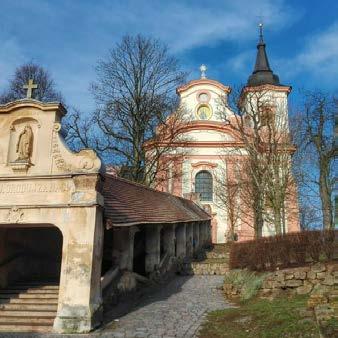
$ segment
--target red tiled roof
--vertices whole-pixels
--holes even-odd
[[[174,196],[168,193],[158,191],[136,183],[125,180],[106,173],[103,188],[103,194],[105,201],[104,215],[108,221],[109,227],[114,226],[128,226],[142,224],[175,223],[210,220],[210,215],[192,201],[182,198]]]

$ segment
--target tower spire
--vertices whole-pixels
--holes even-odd
[[[247,85],[250,86],[255,86],[259,85],[268,84],[279,85],[279,80],[278,76],[273,73],[270,67],[266,51],[266,45],[264,41],[263,34],[263,25],[261,22],[259,25],[259,41],[257,45],[257,53],[255,66],[252,75],[249,77]]]

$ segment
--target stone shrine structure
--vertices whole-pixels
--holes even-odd
[[[117,274],[133,270],[148,277],[155,270],[166,270],[176,258],[188,256],[210,241],[210,216],[193,202],[135,184],[104,173],[104,167],[93,150],[85,149],[75,154],[67,148],[60,133],[62,117],[67,113],[60,103],[44,103],[28,98],[0,106],[0,325],[0,331],[12,330],[47,332],[52,330],[63,333],[87,332],[100,325],[102,317],[102,291]],[[56,304],[39,304],[41,298],[46,298],[44,293],[55,298]],[[36,305],[31,305],[23,298],[32,297],[31,292],[37,296]],[[43,286],[39,289],[34,289],[36,284]]]
[[[71,153],[64,144],[59,134],[61,119],[66,112],[61,104],[53,103],[43,103],[30,99],[24,99],[0,107],[0,269],[0,286],[4,287],[17,280],[59,278],[60,284],[57,315],[54,325],[55,330],[62,332],[73,329],[76,321],[77,331],[87,331],[99,324],[101,312],[100,261],[103,239],[103,197],[99,190],[100,182],[101,161],[92,150],[84,150],[76,154]],[[47,262],[45,256],[49,258]]]

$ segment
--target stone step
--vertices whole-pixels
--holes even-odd
[[[227,260],[222,258],[209,258],[199,261],[192,261],[192,264],[227,264],[227,265],[229,264]]]
[[[30,317],[19,317],[1,316],[0,319],[0,325],[7,324],[12,324],[10,325],[19,324],[29,324],[48,325],[53,325],[55,317],[48,318]]]
[[[58,299],[56,298],[17,298],[10,297],[6,298],[0,298],[0,304],[5,304],[9,303],[18,304],[50,304],[57,305],[58,303]]]
[[[18,304],[8,303],[6,304],[0,304],[0,310],[25,311],[56,311],[57,309],[57,305],[55,304]]]
[[[212,250],[215,251],[229,251],[230,249],[230,245],[225,243],[226,244],[220,244],[214,243],[216,244],[213,244]]]
[[[4,289],[0,290],[0,294],[17,294],[21,293],[38,294],[58,294],[59,291],[58,290],[38,289],[28,289],[24,290],[22,289],[6,288],[8,289]]]
[[[16,285],[12,285],[5,289],[0,290],[0,332],[34,332],[45,333],[52,332],[53,324],[57,311],[59,287],[55,284],[51,283],[17,283]]]
[[[14,285],[32,285],[34,286],[39,285],[43,286],[44,285],[59,285],[59,283],[55,280],[47,280],[43,281],[18,281],[13,284]]]
[[[0,324],[0,332],[26,332],[45,333],[49,333],[53,330],[52,326],[48,325],[28,325],[30,324],[25,325],[21,325],[13,324],[14,325],[8,324]]]
[[[11,287],[12,289],[23,290],[59,290],[59,286],[57,285],[12,285]]]
[[[18,311],[8,310],[0,310],[0,317],[7,317],[5,316],[14,317],[32,317],[39,318],[37,317],[51,318],[55,318],[56,316],[56,311],[22,311],[16,310]]]
[[[225,275],[229,270],[229,265],[226,263],[217,261],[219,262],[208,263],[206,259],[205,261],[199,262],[192,262],[184,268],[184,272],[189,275]]]
[[[229,259],[229,255],[228,253],[224,253],[210,252],[206,252],[206,257],[209,258],[218,258]]]
[[[21,299],[25,298],[30,299],[58,299],[58,294],[45,294],[27,293],[14,293],[16,294],[7,293],[1,294],[0,292],[0,299],[18,298]]]

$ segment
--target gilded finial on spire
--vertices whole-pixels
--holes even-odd
[[[206,65],[202,64],[199,69],[200,69],[201,75],[201,79],[205,79],[206,77],[206,73],[207,69]]]

